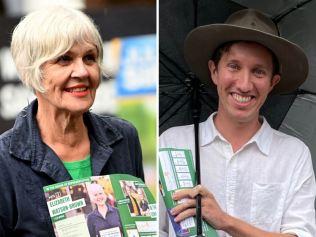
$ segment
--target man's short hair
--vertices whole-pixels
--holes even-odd
[[[229,52],[230,48],[235,44],[243,42],[253,42],[251,41],[228,41],[230,42],[226,42],[218,47],[216,49],[213,54],[212,59],[216,67],[217,67],[220,60],[224,53],[225,53]],[[264,47],[269,51],[272,57],[272,61],[273,67],[272,76],[279,74],[280,76],[280,68],[278,60],[275,54],[268,48],[264,46],[262,47]]]
[[[34,90],[42,93],[45,91],[41,83],[42,76],[41,67],[46,62],[59,57],[69,51],[72,46],[77,43],[89,43],[95,45],[98,53],[97,58],[97,62],[100,68],[100,77],[102,73],[103,46],[101,37],[91,18],[80,11],[59,6],[55,6],[35,11],[29,14],[21,20],[19,24],[15,28],[12,36],[11,47],[11,52],[18,72],[23,83]]]

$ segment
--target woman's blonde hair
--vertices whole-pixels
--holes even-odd
[[[72,46],[77,43],[89,43],[95,45],[98,52],[97,62],[100,68],[100,77],[102,72],[103,49],[101,37],[95,25],[90,17],[80,11],[60,6],[55,6],[35,11],[25,16],[15,28],[13,32],[11,44],[11,52],[19,75],[23,83],[27,86],[42,93],[45,92],[41,82],[42,78],[41,66],[48,61],[59,57],[69,51]]]

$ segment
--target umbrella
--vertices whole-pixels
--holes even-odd
[[[196,26],[215,23],[222,23],[234,12],[246,8],[254,8],[260,10],[270,16],[278,25],[282,36],[301,46],[307,54],[311,66],[308,80],[297,90],[287,94],[269,96],[260,113],[265,116],[271,126],[284,132],[298,137],[306,143],[311,150],[312,154],[316,155],[316,146],[311,146],[316,140],[316,126],[312,119],[316,112],[316,81],[312,79],[316,71],[314,62],[316,58],[314,46],[316,29],[312,25],[316,17],[313,13],[316,8],[316,1],[303,1],[292,0],[282,1],[239,0],[234,1],[224,0],[194,0],[190,1],[184,0],[176,0],[172,1],[160,0],[159,36],[159,121],[160,133],[173,126],[192,124],[194,120],[203,121],[213,112],[217,110],[218,97],[216,91],[206,85],[196,83],[183,56],[183,43],[186,36]],[[200,116],[193,119],[195,109],[191,109],[194,104],[193,96],[199,102]],[[316,165],[314,161],[314,170]]]
[[[182,125],[193,124],[191,109],[191,103],[190,94],[193,84],[192,79],[189,74],[190,70],[184,60],[183,53],[183,43],[186,36],[196,25],[200,25],[207,23],[224,22],[229,15],[235,11],[242,9],[238,4],[227,1],[197,1],[197,15],[194,11],[194,1],[180,0],[174,1],[160,0],[159,31],[160,38],[159,41],[159,99],[159,125],[161,133],[170,127]],[[217,93],[213,90],[208,90],[205,85],[200,85],[201,116],[200,114],[201,121],[205,120],[209,114],[217,109]]]
[[[225,20],[233,11],[243,9],[238,5],[233,3],[227,2],[232,7],[227,9],[224,1],[218,1],[217,6],[221,6],[223,11],[227,14],[219,16],[216,8],[206,2],[194,0],[196,1],[160,1],[160,38],[159,61],[160,64],[159,71],[160,88],[159,93],[159,122],[161,130],[173,126],[194,123],[195,137],[195,154],[196,176],[197,184],[200,184],[200,167],[198,135],[200,118],[203,120],[212,112],[216,110],[218,101],[216,91],[200,83],[193,73],[190,72],[183,58],[183,42],[188,32],[198,26],[199,22],[204,20],[204,14],[200,14],[199,8],[213,16],[210,23],[218,22],[217,17],[221,17],[221,22]],[[197,232],[197,236],[202,236],[201,197],[202,196],[198,195],[196,208]]]
[[[238,1],[202,0],[197,0],[197,12],[195,16],[194,11],[194,0],[190,1],[184,0],[170,1],[160,0],[159,59],[159,81],[160,85],[159,92],[159,127],[161,133],[170,127],[182,125],[192,124],[193,122],[191,110],[190,93],[192,89],[192,82],[189,75],[190,71],[184,60],[183,53],[183,43],[186,36],[195,26],[195,20],[197,26],[207,24],[224,22],[231,13],[247,7],[256,8],[271,16],[278,24],[282,36],[298,44],[305,49],[310,61],[310,65],[314,65],[315,55],[312,55],[314,29],[312,25],[313,19],[313,8],[314,2],[310,0],[308,1],[297,3],[299,1],[286,1],[275,6],[272,1],[249,1],[242,0]],[[278,130],[298,94],[314,92],[316,85],[316,81],[311,79],[316,72],[316,68],[311,68],[308,80],[302,85],[300,89],[289,94],[269,96],[261,112],[265,116],[272,127]],[[200,89],[201,113],[200,120],[203,121],[208,117],[211,112],[217,110],[217,92],[213,89],[201,84]],[[298,29],[302,31],[302,34],[298,34]]]

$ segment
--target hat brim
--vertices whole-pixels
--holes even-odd
[[[213,24],[211,25],[207,25],[196,28],[189,33],[184,44],[184,56],[190,68],[203,83],[207,85],[214,86],[211,79],[208,68],[208,63],[217,47],[226,42],[233,41],[252,41],[263,45],[273,51],[279,62],[281,74],[281,79],[271,92],[273,94],[279,94],[292,92],[296,89],[306,80],[308,72],[308,60],[303,50],[297,45],[287,40],[277,36],[257,30],[226,24]]]

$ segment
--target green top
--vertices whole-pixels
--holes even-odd
[[[77,179],[84,178],[92,176],[92,172],[91,159],[89,154],[85,159],[77,161],[71,162],[63,162],[64,165],[67,170],[73,179]]]

